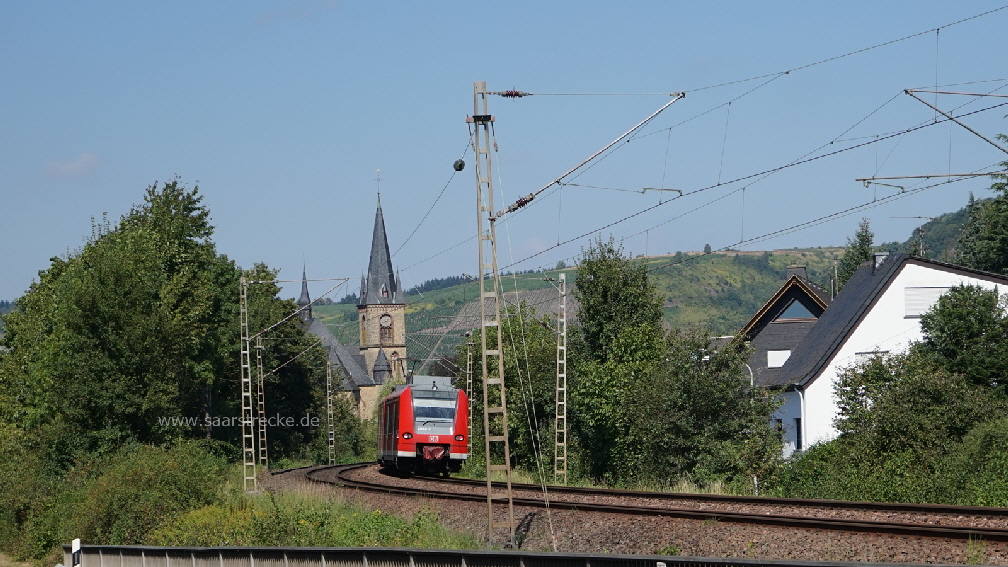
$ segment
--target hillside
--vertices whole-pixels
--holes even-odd
[[[651,275],[657,288],[664,296],[664,314],[672,328],[706,327],[715,335],[733,334],[764,304],[783,282],[788,264],[806,265],[810,279],[828,289],[834,259],[842,253],[843,248],[786,249],[769,252],[729,252],[712,254],[692,253],[642,258],[652,269]],[[479,317],[477,284],[472,281],[407,297],[407,354],[410,358],[425,359],[454,355],[455,347],[464,340],[464,334],[477,324]],[[557,279],[558,271],[504,275],[505,301],[508,306],[522,300],[540,316],[553,314],[557,311],[558,294],[552,282],[545,278]],[[344,304],[314,305],[313,312],[344,344],[358,344],[356,306]],[[572,294],[577,268],[567,268],[566,272],[569,286],[568,319],[576,319],[578,307]]]
[[[967,217],[967,207],[933,218],[921,226],[925,253],[926,257],[941,261],[953,262],[955,254],[955,245],[962,227]],[[911,237],[902,243],[896,242],[883,243],[879,246],[891,253],[906,252],[916,249],[917,243],[920,237],[917,229],[914,229]],[[989,199],[976,200],[978,204]]]

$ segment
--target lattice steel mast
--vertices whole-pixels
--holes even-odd
[[[264,468],[264,470],[268,470],[268,464],[266,426],[265,397],[262,353],[263,349],[262,337],[257,334],[256,339],[257,365],[257,421],[256,428],[257,432],[258,464]]]
[[[256,465],[253,428],[252,384],[248,322],[248,308],[247,297],[248,283],[245,276],[240,276],[240,318],[241,340],[241,353],[240,357],[241,371],[242,406],[242,430],[244,485],[244,491],[253,491],[257,489]]]
[[[500,322],[500,282],[497,258],[491,156],[491,124],[494,118],[488,114],[486,81],[476,81],[474,85],[474,114],[466,120],[474,124],[473,146],[476,164],[477,192],[477,223],[480,301],[481,311],[481,343],[484,438],[487,482],[488,542],[492,542],[494,529],[507,528],[509,535],[509,543],[513,548],[515,541],[515,529],[507,410]],[[494,472],[504,472],[506,491],[495,493],[492,478]],[[494,502],[507,505],[506,517],[499,521],[494,521]],[[490,345],[487,334],[490,329],[494,330],[495,340]],[[484,229],[484,220],[489,221]]]
[[[566,301],[566,273],[560,273],[558,279],[559,303],[558,307],[557,328],[556,385],[555,438],[554,463],[554,483],[567,485],[567,378],[566,374],[567,344]]]
[[[468,430],[470,434],[467,439],[467,454],[471,456],[472,452],[472,440],[473,422],[472,424],[473,416],[474,397],[473,394],[473,355],[472,348],[474,344],[471,339],[471,334],[467,333],[467,356],[466,379],[466,392],[468,399]]]
[[[326,371],[326,393],[327,415],[328,449],[328,464],[331,465],[335,464],[334,429],[334,419],[332,393],[332,364],[327,360]]]

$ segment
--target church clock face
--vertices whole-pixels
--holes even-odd
[[[386,328],[390,327],[392,323],[392,317],[388,314],[382,314],[379,320],[381,327]]]

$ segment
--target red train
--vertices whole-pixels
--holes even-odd
[[[452,386],[450,377],[413,376],[406,385],[397,386],[394,391],[380,402],[378,418],[378,459],[382,466],[408,473],[439,473],[445,475],[459,470],[467,458],[468,436],[468,399],[465,392]]]

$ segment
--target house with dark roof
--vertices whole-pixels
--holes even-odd
[[[814,326],[831,301],[830,295],[810,281],[805,266],[788,266],[786,280],[778,290],[739,332],[738,336],[750,344],[753,350],[746,364],[747,375],[753,385],[765,387],[777,383],[779,373],[792,352]],[[784,434],[784,456],[790,456],[796,445],[796,432],[786,415],[774,415]]]
[[[792,433],[794,449],[801,450],[814,443],[828,441],[838,435],[833,423],[839,413],[833,389],[840,374],[846,369],[878,355],[903,352],[914,342],[923,339],[919,318],[932,307],[941,295],[957,285],[972,285],[998,289],[1000,293],[1008,292],[1008,277],[903,254],[876,254],[872,260],[862,264],[810,329],[777,372],[763,381],[762,386],[783,390],[784,404],[777,416]]]

